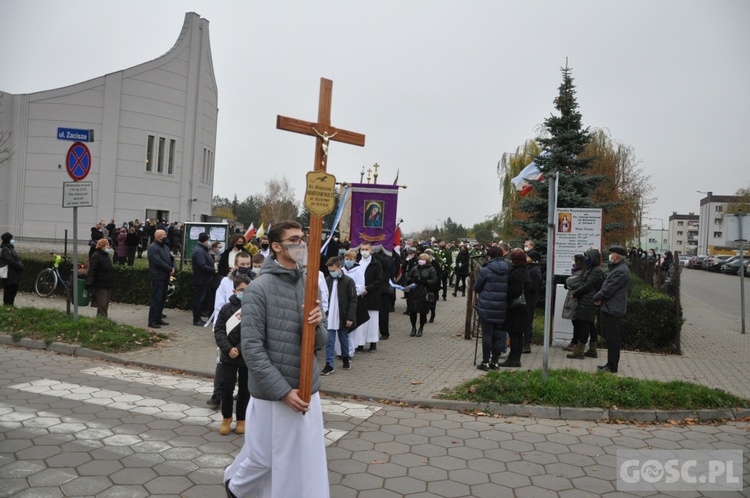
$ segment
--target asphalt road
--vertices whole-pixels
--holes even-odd
[[[733,275],[728,275],[701,270],[685,268],[681,274],[681,294],[689,296],[719,311],[727,317],[736,317],[737,321],[741,321],[740,302],[740,277]],[[745,312],[746,326],[750,328],[750,278],[745,278]]]

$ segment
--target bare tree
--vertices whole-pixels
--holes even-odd
[[[286,178],[282,176],[281,180],[275,179],[268,180],[266,183],[266,192],[262,199],[261,218],[263,222],[273,224],[285,220],[296,220],[298,216],[298,204],[295,198],[293,189]]]
[[[12,136],[12,132],[0,128],[0,168],[10,160],[14,153],[11,140]],[[5,93],[0,93],[0,114],[2,114],[2,101],[5,96]],[[0,119],[0,124],[2,124],[4,120]]]

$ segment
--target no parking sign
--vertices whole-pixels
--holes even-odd
[[[66,158],[66,169],[69,175],[73,180],[78,181],[82,180],[87,176],[91,169],[92,161],[90,152],[87,146],[83,143],[79,142],[75,142],[69,149]]]

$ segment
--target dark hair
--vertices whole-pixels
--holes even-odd
[[[497,245],[506,253],[510,252],[510,246],[509,244],[505,242],[502,242]]]
[[[522,249],[518,249],[518,248],[511,251],[509,257],[511,263],[515,266],[523,266],[527,265],[527,259],[526,254]]]
[[[237,240],[239,240],[241,238],[246,241],[246,240],[243,234],[239,233],[235,233],[230,239],[230,244],[233,248],[236,244]]]
[[[574,256],[574,262],[577,268],[580,269],[584,269],[585,265],[585,256],[582,254],[577,254],[575,255]]]
[[[326,263],[326,267],[331,266],[341,267],[342,265],[341,260],[338,256],[334,256],[329,258]]]
[[[282,242],[284,231],[291,229],[302,229],[302,225],[295,221],[287,220],[288,221],[283,221],[273,225],[271,229],[267,233],[269,241],[269,244],[278,243]]]
[[[502,257],[503,255],[502,251],[499,247],[495,246],[491,246],[493,247],[488,248],[486,254],[486,255],[492,259]]]
[[[251,282],[250,278],[246,275],[240,274],[236,275],[232,277],[233,284],[233,288],[236,289],[243,283],[248,284],[248,286]]]

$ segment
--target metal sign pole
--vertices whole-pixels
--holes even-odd
[[[739,268],[740,278],[740,288],[741,310],[741,332],[744,336],[746,332],[745,317],[745,300],[744,271],[744,246],[743,223],[744,214],[740,209],[736,215],[738,219],[739,236],[740,264]]]
[[[73,267],[72,278],[72,286],[73,318],[75,324],[78,320],[78,273],[77,269],[78,263],[78,239],[77,235],[78,231],[78,218],[77,214],[78,207],[73,207],[73,239],[72,262]]]
[[[545,301],[544,335],[543,356],[543,380],[547,381],[548,375],[549,343],[551,328],[552,302],[552,291],[554,283],[554,242],[555,216],[557,193],[557,182],[559,178],[559,173],[557,173],[549,178],[548,199],[548,216],[547,239],[547,261],[546,278]]]

